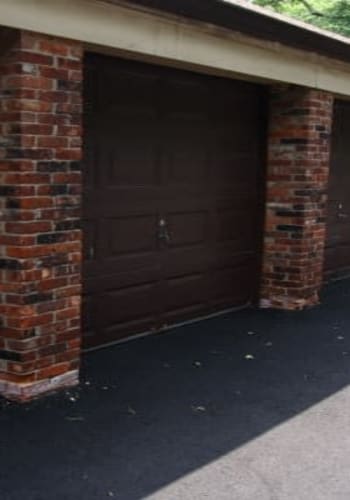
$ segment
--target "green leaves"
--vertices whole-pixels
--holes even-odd
[[[294,17],[321,27],[350,37],[350,4],[349,0],[253,0],[254,3],[264,7],[269,7],[278,12]]]

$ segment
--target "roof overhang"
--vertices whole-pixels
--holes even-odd
[[[222,0],[135,0],[131,3],[111,1],[89,0],[0,0],[1,25],[14,28],[19,28],[82,41],[87,48],[126,57],[235,78],[248,79],[266,83],[273,82],[290,83],[325,90],[343,96],[350,96],[350,58],[331,56],[308,45],[308,49],[292,46],[281,42],[275,35],[268,37],[269,27],[258,36],[249,30],[242,17],[236,19],[236,24],[224,25],[225,11],[228,23],[228,11],[233,16],[234,12],[239,12],[237,0],[232,4]],[[209,19],[187,11],[175,12],[163,8],[172,4],[189,8],[212,5],[213,11],[204,10]],[[241,15],[251,17],[251,23],[263,23],[263,14],[252,14],[250,10],[240,7]],[[331,43],[347,46],[347,39],[333,36]],[[222,16],[220,25],[216,16]],[[327,36],[320,32],[321,38]]]
[[[130,0],[135,4],[163,11],[191,19],[213,24],[230,30],[237,31],[262,40],[275,42],[304,51],[313,52],[350,63],[350,39],[283,15],[278,14],[269,9],[263,8],[244,0]],[[114,0],[109,0],[113,3],[118,3]]]

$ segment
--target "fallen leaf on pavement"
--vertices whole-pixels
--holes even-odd
[[[251,354],[246,354],[245,357],[246,360],[252,360],[256,358]]]
[[[198,412],[204,412],[206,411],[206,407],[201,405],[197,406],[192,406],[193,411]]]
[[[128,413],[132,415],[136,415],[137,414],[135,410],[130,406],[128,406]]]

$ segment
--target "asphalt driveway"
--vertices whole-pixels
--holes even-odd
[[[350,500],[350,281],[330,285],[325,292],[323,305],[300,313],[248,310],[180,328],[169,333],[124,344],[85,355],[81,387],[25,405],[0,402],[0,500],[86,500],[112,498],[120,499],[185,500],[257,500]]]

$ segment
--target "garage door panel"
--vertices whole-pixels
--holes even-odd
[[[93,338],[96,334],[96,329],[97,331],[96,325],[94,321],[94,315],[95,307],[94,301],[95,295],[89,293],[87,289],[85,289],[84,294],[82,308],[83,313],[82,316],[82,328],[84,333],[84,337]]]
[[[335,246],[328,248],[326,252],[325,267],[325,272],[334,273],[335,277],[339,277],[337,273],[340,273],[339,276],[340,277],[343,270],[345,270],[346,277],[350,271],[349,259],[350,247],[350,243],[340,243]],[[336,261],[336,267],[333,266]]]
[[[94,256],[95,243],[97,239],[97,226],[98,222],[93,219],[83,219],[82,224],[82,229],[84,237],[83,252],[83,262],[87,264],[88,263],[93,260]]]
[[[166,311],[173,310],[196,305],[205,304],[208,300],[209,281],[207,276],[205,274],[197,273],[190,273],[192,274],[167,279],[164,289],[165,298],[164,303],[164,310]]]
[[[89,223],[85,229],[85,234],[84,251],[86,255],[83,266],[86,273],[95,275],[100,274],[104,276],[125,271],[131,271],[145,267],[156,267],[158,246],[158,242],[155,238],[155,234],[157,229],[157,219],[154,214],[153,216],[123,217],[104,219],[101,218],[93,224]]]
[[[237,250],[234,245],[228,244],[222,245],[217,245],[212,255],[212,269],[222,269],[234,267],[244,267],[247,265],[247,261],[253,268],[256,261],[256,256],[254,250],[246,250],[242,251],[241,249]]]
[[[158,172],[158,161],[159,149],[157,145],[157,141],[149,141],[149,135],[144,134],[145,129],[156,138],[157,134],[157,129],[154,115],[149,114],[145,114],[136,113],[131,116],[122,116],[118,114],[117,120],[109,120],[108,129],[114,134],[105,142],[109,142],[110,146],[106,148],[106,153],[108,165],[108,178],[105,180],[112,186],[136,186],[153,185],[159,183]],[[135,137],[137,137],[137,147],[135,147]]]
[[[141,284],[154,283],[160,281],[160,260],[152,258],[152,262],[145,262],[141,263],[146,267],[137,267],[135,264],[129,267],[119,262],[115,265],[112,272],[106,273],[100,272],[98,267],[95,268],[95,273],[91,272],[90,276],[84,280],[84,289],[87,294],[93,294],[102,291],[117,290],[134,286]]]
[[[208,275],[194,274],[185,276],[181,276],[167,281],[164,287],[164,304],[161,317],[162,326],[166,326],[210,313],[211,309],[209,296],[210,292],[210,281]]]
[[[159,291],[156,283],[143,283],[123,288],[118,287],[116,290],[108,290],[103,294],[104,310],[103,322],[107,325],[111,325],[122,322],[129,321],[152,314],[156,314],[158,309],[157,302],[157,295]]]
[[[193,79],[193,75],[189,73],[173,72],[164,75],[161,86],[163,99],[162,106],[168,115],[190,116],[191,115],[206,116],[204,112],[207,108],[207,103],[209,102],[211,90],[206,79]]]
[[[222,160],[216,158],[214,162],[215,166],[214,168],[216,173],[213,183],[224,192],[232,192],[232,188],[234,188],[234,194],[241,193],[241,197],[245,193],[255,200],[258,193],[258,187],[253,184],[257,176],[257,172],[256,167],[251,167],[252,160],[246,161],[242,160],[240,156],[227,157]],[[232,179],[236,177],[236,180]]]
[[[160,259],[163,275],[165,279],[178,276],[188,275],[192,273],[203,273],[207,271],[210,265],[212,258],[212,251],[208,246],[203,244],[199,245],[193,245],[181,248],[169,248],[169,250],[161,254]]]
[[[107,256],[112,258],[119,256],[126,255],[133,257],[140,253],[151,252],[155,252],[157,248],[157,243],[154,236],[157,230],[157,215],[152,215],[121,217],[110,218],[104,221],[104,225],[102,237],[106,243],[105,250]]]
[[[99,73],[96,77],[98,84],[98,91],[96,111],[98,116],[102,116],[107,112],[120,109],[124,107],[128,110],[137,109],[153,108],[158,99],[159,90],[157,82],[159,79],[157,75],[148,71],[145,65],[142,72],[133,70],[125,67],[121,64],[114,68],[110,65],[100,65],[97,60],[95,64],[99,66]],[[126,106],[125,95],[133,95],[132,101],[128,100]],[[113,82],[113,85],[107,85],[108,82]]]
[[[327,247],[325,248],[337,246],[339,245],[350,244],[350,240],[349,236],[350,230],[350,220],[346,219],[342,220],[341,221],[337,220],[337,215],[333,215],[328,217],[328,224],[332,225],[336,225],[337,229],[336,231],[332,231],[329,235],[327,241]]]
[[[126,322],[118,323],[111,325],[103,330],[99,338],[99,344],[105,344],[112,343],[116,341],[116,339],[120,341],[120,340],[127,339],[134,336],[138,334],[145,334],[149,333],[153,331],[155,332],[160,328],[153,325],[158,324],[153,316],[149,316],[147,317],[138,319],[134,319]]]
[[[235,208],[230,208],[226,209],[218,210],[217,214],[215,227],[216,239],[219,243],[225,243],[230,242],[230,244],[240,250],[255,250],[255,243],[256,237],[254,224],[255,220],[254,216],[247,218],[246,214],[243,210]]]
[[[135,318],[134,315],[131,320],[111,321],[107,324],[103,325],[101,321],[98,321],[94,328],[88,329],[84,329],[84,334],[85,346],[94,346],[97,344],[96,339],[98,337],[98,345],[107,344],[111,342],[115,342],[116,339],[121,340],[131,335],[135,335],[135,332],[141,333],[148,332],[155,328],[154,325],[157,324],[156,316],[149,315]],[[95,297],[95,302],[88,304],[96,312],[96,318],[103,317],[105,310],[103,297],[99,299]],[[100,303],[103,307],[98,307]]]
[[[84,154],[84,190],[91,188],[96,184],[97,180],[97,173],[94,167],[98,162],[98,157],[97,159],[98,151],[98,146],[94,143],[93,134],[91,130],[90,133],[86,138],[85,142],[87,143],[85,147]]]
[[[213,133],[215,144],[215,151],[224,159],[234,158],[238,155],[249,154],[252,148],[251,137],[252,134],[249,128],[246,129],[241,123],[234,126],[222,128],[224,127],[214,127]]]
[[[198,153],[194,152],[185,152],[184,150],[176,149],[172,155],[168,154],[165,159],[167,166],[165,177],[170,184],[183,185],[188,186],[187,189],[189,188],[188,183],[195,185],[197,190],[200,188],[200,184],[204,182],[205,179],[209,179],[209,173],[210,169],[205,152],[198,150]]]
[[[143,214],[145,210],[147,214],[153,214],[157,212],[159,208],[159,200],[162,196],[160,195],[159,188],[143,188],[143,187],[132,189],[127,188],[123,189],[116,188],[111,185],[102,190],[97,189],[93,191],[87,190],[84,193],[85,198],[89,198],[89,204],[84,211],[85,218],[90,219],[108,218],[114,215],[122,217],[134,216],[136,217]],[[136,191],[137,196],[134,195]]]
[[[251,301],[251,289],[250,284],[252,271],[251,262],[247,261],[246,265],[232,268],[227,268],[220,270],[213,274],[211,286],[212,302],[214,308],[217,309],[220,307],[226,308],[232,306],[232,304],[241,305]]]
[[[235,210],[244,213],[246,218],[247,216],[249,220],[256,218],[256,213],[250,208],[257,203],[256,196],[249,191],[233,190],[231,186],[220,185],[218,186],[214,185],[213,188],[213,192],[215,193],[214,202],[213,202],[215,209],[219,211],[230,210]],[[254,185],[251,190],[254,192]]]
[[[85,319],[84,324],[84,334],[88,343],[92,345],[96,345],[96,336],[98,339],[98,343],[106,343],[117,339],[122,338],[132,331],[144,332],[159,324],[159,315],[157,298],[159,295],[159,283],[146,283],[122,288],[119,282],[116,290],[111,289],[107,291],[94,292],[88,299],[84,301],[85,311],[88,307],[92,313],[84,315]]]
[[[141,275],[145,274],[150,274],[152,275],[159,272],[160,263],[158,255],[156,254],[147,254],[136,256],[130,256],[126,255],[122,257],[111,258],[98,260],[97,259],[83,263],[83,269],[86,275],[91,277],[92,279],[100,281],[100,279],[106,281],[106,283],[111,279],[115,280],[122,279],[118,276],[127,273],[138,273],[136,280],[141,279]]]
[[[169,248],[182,247],[195,244],[203,244],[208,237],[208,220],[209,214],[205,211],[196,211],[198,212],[172,213],[167,214],[166,218],[168,222],[170,238],[169,244]]]
[[[209,166],[209,153],[205,146],[208,127],[208,121],[199,117],[179,117],[166,120],[164,126],[167,128],[169,136],[162,135],[164,139],[163,150],[163,160],[165,164],[165,175],[166,183],[173,184],[203,183],[208,182],[210,169]]]

